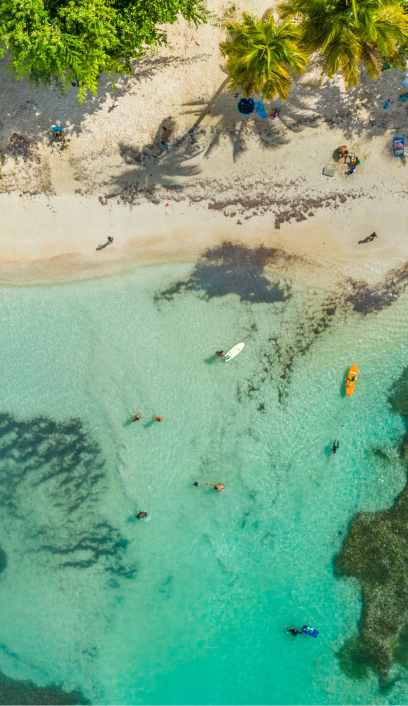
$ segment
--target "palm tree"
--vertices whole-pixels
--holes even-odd
[[[226,23],[226,29],[229,35],[229,39],[219,45],[222,55],[227,56],[227,69],[230,76],[228,86],[231,90],[235,90],[242,86],[244,96],[247,97],[254,93],[261,93],[264,99],[271,100],[278,94],[283,101],[288,97],[292,81],[291,72],[298,75],[304,71],[308,62],[307,54],[297,46],[297,41],[300,37],[300,28],[289,21],[277,24],[271,13],[266,17],[259,19],[244,13],[241,23],[231,21]]]
[[[337,73],[342,73],[348,87],[357,85],[361,67],[365,66],[370,77],[374,78],[379,75],[384,60],[393,61],[400,59],[398,45],[406,45],[408,38],[408,17],[399,0],[288,0],[279,5],[280,15],[286,19],[293,18],[297,19],[302,33],[302,48],[311,53],[319,52],[323,71],[330,79]]]

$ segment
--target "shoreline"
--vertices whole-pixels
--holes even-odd
[[[54,87],[33,87],[26,79],[17,82],[4,71],[0,72],[0,84],[7,101],[0,108],[0,149],[2,160],[0,187],[0,284],[17,286],[82,280],[114,275],[168,262],[196,262],[206,251],[227,242],[255,249],[262,245],[288,253],[283,272],[334,290],[349,278],[372,285],[382,280],[387,271],[398,269],[408,261],[408,242],[405,236],[408,207],[406,160],[393,158],[392,136],[404,134],[408,118],[408,104],[398,102],[404,72],[396,69],[385,70],[374,82],[363,73],[358,87],[346,91],[341,77],[320,81],[320,68],[312,61],[303,75],[296,78],[288,100],[267,102],[266,109],[281,108],[278,119],[261,119],[258,115],[242,116],[237,109],[238,93],[227,90],[225,64],[217,48],[225,33],[221,25],[208,24],[195,29],[183,20],[168,28],[172,49],[166,48],[158,55],[151,53],[135,64],[135,73],[118,79],[115,97],[105,76],[101,78],[99,94],[78,105],[76,89],[61,93]],[[352,176],[336,151],[343,144],[362,161]],[[51,126],[60,124],[68,142],[63,156],[57,151]],[[268,8],[252,0],[241,0],[235,11],[261,12]],[[222,0],[210,0],[211,8],[223,18],[228,9]],[[160,148],[164,128],[171,130],[167,151]],[[373,243],[358,243],[375,230],[380,238]],[[333,167],[334,177],[322,176],[324,166]],[[110,235],[115,243],[98,251]],[[111,111],[112,97],[119,105]],[[382,106],[391,97],[388,111]]]
[[[173,262],[196,262],[204,253],[226,242],[252,250],[261,247],[274,248],[287,255],[284,273],[332,289],[346,279],[363,280],[372,285],[384,277],[387,272],[401,267],[408,259],[408,240],[405,236],[405,223],[408,212],[408,203],[398,198],[399,214],[394,214],[390,203],[366,198],[321,211],[312,217],[297,223],[295,219],[276,230],[274,213],[269,212],[261,216],[253,216],[237,225],[236,220],[203,206],[181,201],[156,204],[146,203],[127,206],[120,202],[111,202],[104,208],[97,196],[72,195],[19,197],[15,194],[0,194],[0,209],[3,214],[0,257],[0,284],[17,286],[68,282],[124,274],[143,266],[153,266]],[[380,237],[373,242],[360,242],[375,229]],[[108,235],[113,235],[114,242],[106,246]],[[26,225],[28,211],[30,215],[30,226]]]

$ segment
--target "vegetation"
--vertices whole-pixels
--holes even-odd
[[[261,93],[265,100],[271,100],[278,94],[283,101],[288,97],[292,81],[292,74],[300,74],[305,70],[308,60],[306,52],[299,48],[297,43],[300,38],[300,28],[289,21],[275,23],[272,13],[265,17],[258,19],[244,13],[242,22],[227,21],[226,28],[229,35],[228,40],[220,44],[221,53],[227,57],[227,67],[230,77],[228,86],[232,91],[242,86],[244,96],[248,97],[253,93]]]
[[[205,22],[209,14],[203,0],[95,0],[0,0],[0,57],[10,53],[11,62],[8,68],[17,78],[29,77],[32,82],[48,85],[54,80],[63,88],[77,77],[80,83],[79,100],[83,101],[88,91],[96,94],[99,76],[104,72],[113,76],[132,72],[131,59],[143,57],[148,47],[166,44],[167,38],[162,24],[175,22],[179,13],[186,19],[195,23]]]
[[[393,64],[401,58],[399,48],[408,43],[408,16],[402,4],[397,0],[288,0],[279,5],[279,12],[284,19],[297,19],[301,31],[302,41],[301,46],[309,53],[318,52],[324,73],[331,79],[336,73],[342,73],[348,86],[357,86],[361,68],[365,66],[370,77],[374,78],[378,76],[385,60]]]

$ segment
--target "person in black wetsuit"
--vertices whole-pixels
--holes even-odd
[[[293,627],[292,629],[288,629],[288,631],[287,632],[292,634],[294,637],[294,638],[299,634],[303,633],[304,631],[303,627],[301,631],[300,631]],[[287,627],[286,625],[285,627]]]
[[[339,448],[339,438],[336,438],[333,444],[333,446],[331,452],[333,454],[335,454]]]

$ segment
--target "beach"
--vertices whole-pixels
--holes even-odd
[[[215,18],[197,29],[182,20],[168,28],[170,46],[139,61],[131,77],[119,78],[116,93],[102,76],[99,94],[79,106],[76,89],[36,88],[0,72],[0,89],[7,98],[0,106],[0,305],[2,313],[0,443],[0,703],[119,704],[397,704],[407,702],[406,535],[407,419],[408,184],[406,159],[393,157],[392,137],[404,135],[408,103],[399,103],[404,72],[389,68],[374,82],[363,73],[358,87],[346,91],[342,79],[322,79],[315,61],[295,82],[288,100],[266,103],[267,111],[279,107],[279,117],[242,116],[237,110],[238,96],[227,89],[225,66],[217,48],[225,33]],[[262,14],[268,5],[248,0],[235,5],[214,0],[208,6],[223,21],[246,10]],[[362,161],[353,175],[336,150],[343,144]],[[320,631],[316,638],[289,635],[286,629],[306,624]],[[214,354],[243,341],[246,348],[227,363]],[[359,377],[352,398],[345,395],[348,370],[356,363]],[[60,124],[67,141],[61,153],[51,130]],[[341,439],[338,453],[330,453],[335,438]],[[221,494],[205,483],[226,485]]]
[[[8,98],[0,108],[0,142],[3,157],[0,202],[2,217],[0,279],[26,283],[40,278],[93,276],[129,268],[140,263],[192,260],[207,248],[224,241],[281,247],[307,254],[317,262],[331,263],[335,270],[359,268],[371,280],[406,259],[405,221],[408,207],[405,159],[394,159],[391,140],[406,124],[407,103],[399,103],[403,71],[388,69],[374,82],[363,74],[358,88],[346,91],[341,79],[321,80],[318,66],[312,62],[304,75],[297,78],[288,101],[266,104],[281,109],[279,118],[264,120],[257,115],[243,116],[237,111],[237,97],[226,88],[226,74],[217,47],[223,32],[214,22],[195,29],[182,21],[169,29],[173,50],[147,56],[137,65],[134,76],[119,79],[115,96],[119,106],[112,108],[112,92],[102,78],[100,93],[79,106],[76,89],[69,86],[66,92],[36,88],[24,81],[15,82],[3,71],[0,78],[2,91]],[[335,149],[343,144],[363,162],[351,176]],[[60,124],[68,141],[60,156],[51,129]],[[229,5],[215,2],[210,8],[223,18],[232,14]],[[244,4],[235,10],[264,11],[260,4]],[[163,126],[172,130],[165,150],[161,144]],[[374,243],[358,244],[375,230],[380,238]],[[115,244],[99,251],[95,250],[112,235]],[[325,166],[334,167],[334,177],[322,175]],[[388,110],[382,108],[388,98],[393,99]]]

